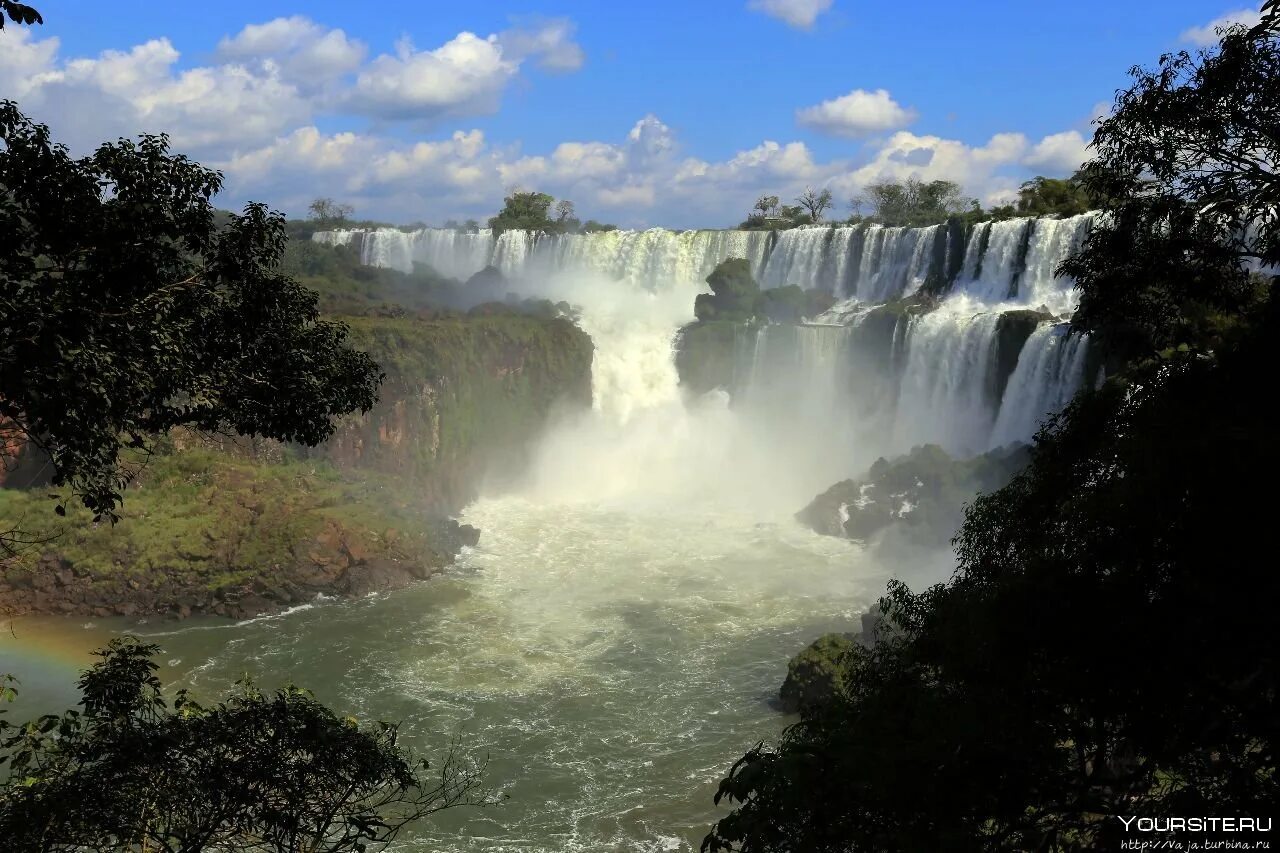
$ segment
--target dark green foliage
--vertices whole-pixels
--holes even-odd
[[[525,230],[552,233],[573,232],[579,230],[580,223],[573,215],[573,204],[567,200],[561,200],[556,206],[556,216],[550,214],[555,198],[545,193],[516,190],[506,197],[502,211],[488,222],[490,228],[499,233],[506,230]],[[597,230],[609,230],[609,227],[594,223]]]
[[[720,263],[706,279],[713,293],[697,295],[695,302],[695,315],[699,321],[718,320],[745,321],[753,320],[759,315],[761,298],[760,290],[752,275],[749,261],[741,258],[728,258]]]
[[[10,776],[0,789],[0,835],[13,853],[71,853],[75,851],[252,851],[266,853],[362,851],[386,847],[407,824],[449,807],[493,802],[479,790],[479,770],[450,754],[436,772],[400,745],[398,727],[383,723],[361,726],[352,718],[340,718],[305,691],[291,687],[267,695],[244,681],[229,699],[204,708],[180,690],[171,705],[164,698],[154,659],[160,648],[123,637],[97,653],[101,660],[80,677],[81,709],[16,727],[0,720],[0,761],[8,761]]]
[[[852,205],[857,209],[868,203],[872,209],[870,220],[886,226],[919,227],[943,223],[950,217],[978,208],[975,200],[964,197],[960,186],[954,182],[939,180],[925,182],[910,177],[904,182],[883,181],[866,187],[867,200],[855,199]]]
[[[822,221],[823,214],[833,206],[833,195],[830,189],[825,188],[817,192],[812,187],[806,187],[804,193],[796,199],[797,205],[806,211],[811,222],[818,223]]]
[[[1276,751],[1279,679],[1274,608],[1280,581],[1268,558],[1275,508],[1255,490],[1280,478],[1280,454],[1265,392],[1279,369],[1280,302],[1271,283],[1240,271],[1240,256],[1274,260],[1274,218],[1263,220],[1255,238],[1237,239],[1239,225],[1280,206],[1274,96],[1280,2],[1272,0],[1259,28],[1228,30],[1216,54],[1164,57],[1159,72],[1142,72],[1099,131],[1099,161],[1086,170],[1087,187],[1105,197],[1115,219],[1070,267],[1091,303],[1082,324],[1133,355],[1101,389],[1084,392],[1038,435],[1029,466],[1003,489],[975,500],[955,541],[959,565],[951,581],[916,594],[895,582],[880,607],[899,634],[838,662],[843,689],[786,733],[777,749],[755,748],[735,766],[717,796],[738,806],[704,842],[708,851],[1039,850],[1117,849],[1126,837],[1117,816],[1274,815],[1280,802]],[[1181,339],[1189,345],[1151,352]]]
[[[169,151],[165,136],[106,144],[88,158],[73,159],[63,147],[51,144],[48,128],[29,121],[12,102],[0,102],[0,185],[7,189],[0,201],[0,414],[51,457],[56,485],[65,486],[98,516],[112,518],[126,480],[116,461],[123,446],[146,448],[150,436],[180,426],[260,435],[307,444],[318,444],[333,432],[332,416],[371,407],[380,375],[372,359],[346,345],[347,327],[318,319],[315,294],[278,272],[285,243],[283,218],[254,203],[220,231],[209,198],[220,188],[221,176]]]
[[[43,19],[37,10],[29,5],[9,0],[0,0],[0,29],[4,28],[6,16],[15,23],[24,25],[43,24]]]
[[[1037,216],[1046,215],[1073,216],[1101,207],[1103,200],[1095,198],[1081,180],[1081,176],[1078,172],[1070,178],[1057,179],[1038,176],[1022,184],[1019,190],[1015,213],[1020,216]]]
[[[1105,201],[1106,218],[1092,231],[1083,251],[1064,262],[1060,271],[1077,279],[1082,301],[1073,322],[1125,358],[1140,357],[1171,346],[1214,347],[1226,331],[1266,300],[1269,283],[1248,271],[1244,262],[1280,264],[1280,171],[1280,18],[1273,3],[1269,12],[1256,28],[1233,27],[1223,35],[1219,49],[1194,55],[1183,52],[1163,56],[1157,69],[1134,68],[1135,85],[1117,96],[1113,114],[1099,125],[1094,142],[1097,157],[1080,176],[1086,190]]]

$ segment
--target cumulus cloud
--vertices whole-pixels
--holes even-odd
[[[917,114],[913,109],[905,108],[898,104],[884,88],[871,91],[856,89],[847,94],[797,111],[796,116],[798,124],[822,133],[851,138],[856,138],[903,128],[916,120]]]
[[[749,0],[748,8],[781,20],[793,28],[810,30],[820,14],[832,8],[833,0]]]
[[[221,62],[255,64],[263,70],[276,70],[280,77],[300,86],[307,87],[334,81],[354,72],[364,60],[368,48],[361,42],[350,38],[340,29],[328,29],[303,16],[297,15],[287,18],[281,17],[263,24],[248,25],[233,37],[224,37],[218,44],[216,56]]]
[[[519,63],[531,58],[537,68],[552,73],[567,73],[579,70],[585,62],[585,52],[573,39],[577,26],[570,20],[565,18],[547,19],[531,19],[499,34],[498,41],[509,58]]]
[[[1194,26],[1181,33],[1180,40],[1185,43],[1197,46],[1205,47],[1215,45],[1219,40],[1215,30],[1237,24],[1241,24],[1251,27],[1257,24],[1260,20],[1260,12],[1256,9],[1250,9],[1246,8],[1226,13],[1202,26]]]
[[[27,34],[16,35],[18,49],[10,54],[8,43],[3,45],[6,62],[0,74],[17,76],[6,82],[6,89],[22,99],[23,109],[56,127],[59,137],[76,149],[85,150],[108,138],[139,133],[169,133],[176,147],[199,152],[230,144],[256,145],[308,119],[311,110],[296,88],[269,69],[260,72],[235,64],[174,70],[180,54],[166,38],[154,39],[126,51],[107,50],[93,58],[77,58],[58,64],[56,40],[34,43]],[[8,29],[0,37],[7,41],[12,37]]]
[[[1089,156],[1087,149],[1089,143],[1080,132],[1072,130],[1047,136],[1034,146],[1023,162],[1028,166],[1060,172],[1073,172],[1080,167]]]
[[[408,119],[430,119],[444,115],[484,113],[496,110],[501,92],[518,71],[519,63],[505,57],[496,35],[483,38],[469,32],[464,32],[435,50],[417,51],[408,40],[401,40],[394,56],[384,54],[376,58],[358,74],[348,104],[353,110],[385,118]]]

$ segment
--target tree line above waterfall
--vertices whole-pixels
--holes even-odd
[[[1251,819],[1275,815],[1280,799],[1275,721],[1280,718],[1273,605],[1280,583],[1269,559],[1272,506],[1255,498],[1256,486],[1280,478],[1273,420],[1259,390],[1274,382],[1280,326],[1280,132],[1280,0],[1268,0],[1258,25],[1226,27],[1212,49],[1163,55],[1155,69],[1138,68],[1093,137],[1094,158],[1077,180],[1105,212],[1080,251],[1061,266],[1082,292],[1074,324],[1119,356],[1118,367],[1098,388],[1086,390],[1038,434],[1028,467],[1007,486],[974,501],[955,540],[957,567],[951,581],[918,592],[894,581],[876,609],[883,628],[858,643],[827,644],[803,663],[828,677],[830,696],[806,708],[774,748],[758,745],[733,766],[715,798],[734,807],[705,840],[703,851],[1059,850],[1116,849],[1123,843],[1177,843],[1177,828],[1139,835],[1131,820],[1205,815]],[[1242,843],[1266,836],[1246,832],[1228,835]]]
[[[959,184],[945,180],[924,181],[913,176],[901,181],[881,181],[871,184],[848,202],[849,214],[845,219],[825,219],[826,213],[834,208],[835,202],[830,189],[816,190],[808,186],[792,205],[781,204],[779,196],[763,195],[758,198],[750,215],[737,227],[744,230],[780,230],[825,222],[829,224],[876,224],[892,227],[926,227],[957,219],[970,224],[982,221],[1044,215],[1073,216],[1101,207],[1103,200],[1082,169],[1067,178],[1035,177],[1021,184],[1015,201],[984,210],[978,200],[967,196]]]

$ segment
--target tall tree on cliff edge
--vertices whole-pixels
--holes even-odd
[[[58,510],[75,497],[99,517],[113,520],[130,474],[119,465],[123,448],[147,449],[152,437],[180,426],[261,436],[314,445],[331,435],[334,416],[372,407],[382,375],[368,355],[350,348],[345,325],[318,319],[316,294],[278,272],[286,238],[282,216],[254,203],[220,229],[210,199],[221,188],[221,175],[169,151],[165,135],[106,143],[89,157],[73,158],[65,147],[52,143],[49,128],[31,121],[9,100],[0,103],[0,421],[9,433],[40,448],[51,461],[54,485],[65,488]]]
[[[1161,841],[1159,832],[1138,836],[1119,817],[1270,816],[1280,811],[1276,601],[1280,577],[1271,566],[1273,503],[1258,499],[1257,485],[1280,481],[1280,452],[1265,397],[1279,368],[1280,300],[1276,292],[1280,157],[1280,0],[1270,0],[1258,27],[1226,29],[1214,51],[1163,56],[1156,71],[1139,70],[1100,130],[1084,181],[1107,203],[1102,225],[1064,268],[1079,280],[1083,303],[1074,323],[1110,351],[1116,370],[1101,388],[1085,393],[1038,435],[1029,467],[1006,488],[975,500],[955,541],[959,566],[951,581],[917,594],[895,583],[879,606],[898,631],[874,646],[847,654],[837,698],[806,713],[774,749],[756,747],[734,766],[716,798],[736,805],[704,841],[704,851],[1039,850],[1118,849],[1120,841]]]

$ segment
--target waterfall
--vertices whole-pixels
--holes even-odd
[[[1016,441],[1025,441],[1034,434],[1046,417],[1061,410],[1083,383],[1087,351],[1087,336],[1071,333],[1067,324],[1045,324],[1036,329],[1022,348],[1016,367],[1007,385],[991,435],[989,446],[993,448]]]
[[[581,323],[596,341],[594,410],[602,417],[621,424],[681,405],[677,377],[671,363],[675,331],[691,318],[693,296],[706,289],[705,278],[726,258],[745,258],[763,289],[793,285],[829,292],[841,301],[807,325],[744,327],[735,338],[729,394],[757,432],[780,445],[825,448],[826,473],[853,473],[847,466],[930,441],[962,455],[1031,436],[1045,415],[1059,410],[1080,385],[1088,341],[1046,321],[1026,339],[1000,400],[992,399],[1012,354],[996,355],[1001,311],[1038,308],[1061,318],[1075,309],[1074,282],[1054,275],[1057,266],[1083,243],[1096,214],[1066,218],[1016,219],[976,224],[965,234],[960,223],[914,228],[867,225],[809,226],[779,232],[720,230],[669,231],[661,228],[553,235],[518,230],[469,232],[441,229],[319,232],[313,240],[358,249],[365,263],[410,271],[419,262],[461,282],[489,264],[501,270],[515,292],[566,300],[583,308]],[[927,288],[934,301],[925,308],[880,307]]]
[[[972,314],[943,309],[911,320],[906,339],[907,363],[902,379],[891,443],[893,450],[904,452],[921,443],[938,443],[956,455],[969,455],[985,450],[995,416],[988,396],[993,365],[995,336],[999,315],[995,313]]]
[[[1054,276],[1057,266],[1081,246],[1096,217],[1092,212],[1064,219],[1039,219],[1034,222],[1027,254],[1025,269],[1018,283],[1017,302],[1032,307],[1046,306],[1050,312],[1060,316],[1069,315],[1074,311],[1078,301],[1073,282],[1067,278]]]
[[[1020,252],[1028,229],[1034,221],[1026,219],[1014,219],[990,223],[985,226],[985,251],[973,259],[966,257],[964,280],[957,282],[956,288],[988,303],[997,304],[1013,301],[1015,279]],[[976,256],[978,247],[971,242]]]

